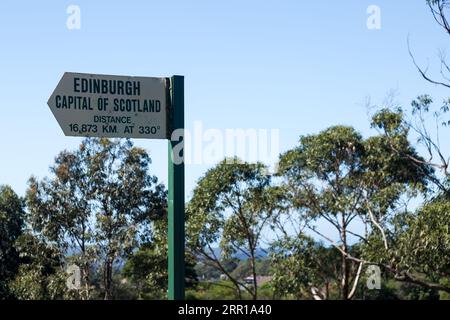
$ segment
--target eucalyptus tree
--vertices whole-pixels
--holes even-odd
[[[262,247],[264,230],[269,227],[272,218],[279,209],[279,203],[276,198],[282,198],[277,189],[271,186],[271,178],[267,173],[266,167],[262,164],[241,163],[238,159],[225,159],[207,172],[198,182],[187,208],[188,247],[207,265],[214,267],[229,279],[234,287],[238,297],[242,298],[242,288],[255,300],[258,295],[258,290],[256,264],[258,257],[258,248]],[[252,285],[245,284],[242,280],[233,276],[226,267],[226,261],[238,255],[242,256],[249,260],[251,268]],[[216,250],[218,245],[220,249],[220,253]]]
[[[437,106],[433,103],[433,99],[428,95],[420,95],[411,102],[411,107],[407,108],[403,108],[395,105],[386,106],[378,109],[372,118],[372,127],[378,130],[388,144],[391,151],[399,157],[406,158],[413,166],[420,167],[427,166],[433,169],[428,176],[429,181],[431,182],[435,192],[442,193],[448,193],[450,190],[449,186],[450,176],[450,156],[446,153],[446,149],[443,143],[443,133],[448,133],[448,128],[450,125],[450,119],[448,119],[448,113],[450,109],[450,100],[443,101],[442,105]],[[409,154],[402,148],[409,140],[411,145],[414,144],[421,154]]]
[[[402,270],[397,275],[396,279],[417,284],[427,288],[439,290],[450,293],[450,202],[448,197],[445,199],[438,199],[426,204],[418,210],[415,215],[408,217],[406,221],[405,232],[401,232],[397,238],[394,254],[397,270]]]
[[[449,228],[448,212],[450,172],[450,158],[446,151],[443,133],[447,132],[450,122],[448,115],[450,108],[450,101],[447,96],[441,103],[434,103],[433,98],[427,94],[419,96],[411,102],[411,107],[405,108],[395,105],[389,105],[379,109],[372,119],[372,126],[380,131],[388,145],[391,152],[408,161],[410,166],[414,166],[418,168],[428,167],[433,169],[426,172],[427,178],[430,183],[420,205],[411,212],[405,212],[392,218],[390,222],[393,230],[388,237],[390,250],[382,250],[385,241],[373,234],[370,242],[365,243],[365,259],[377,262],[392,274],[395,279],[416,284],[429,289],[444,291],[448,293],[449,285],[448,268],[449,245],[447,237]],[[444,88],[450,88],[448,75],[450,71],[444,52],[440,50],[439,59],[439,76],[433,75],[419,65],[410,47],[409,49],[410,56],[419,73],[427,82],[438,85]],[[449,35],[448,11],[450,2],[446,0],[425,0],[436,23]],[[408,140],[414,141],[422,156],[405,152],[405,146]]]
[[[271,252],[271,263],[272,277],[271,282],[273,286],[275,296],[279,298],[308,299],[322,300],[331,299],[339,286],[338,280],[340,267],[339,262],[339,252],[316,241],[311,237],[304,234],[299,234],[295,236],[288,236],[282,237],[272,243]]]
[[[83,141],[76,151],[63,151],[57,157],[51,169],[52,176],[39,181],[35,178],[30,178],[30,186],[27,193],[27,204],[30,214],[29,220],[33,230],[49,242],[55,244],[65,252],[69,249],[76,253],[72,258],[82,265],[85,291],[84,298],[89,298],[89,271],[94,263],[101,266],[104,295],[105,300],[113,298],[113,278],[114,265],[118,259],[127,257],[138,245],[141,241],[150,241],[152,221],[157,220],[165,214],[166,206],[166,191],[163,185],[159,184],[157,178],[149,173],[151,159],[145,150],[134,146],[130,140],[88,139]]]
[[[9,287],[15,298],[23,300],[43,300],[80,299],[81,297],[77,291],[73,290],[68,290],[66,286],[67,275],[64,268],[64,256],[57,246],[51,244],[27,231],[19,237],[16,242],[16,248],[20,257],[20,263],[18,272],[14,278],[9,282]]]
[[[40,181],[34,177],[30,177],[26,198],[28,212],[28,221],[33,231],[39,234],[40,238],[58,248],[61,253],[74,253],[71,263],[75,263],[82,269],[83,281],[83,290],[81,297],[86,299],[90,298],[90,269],[96,258],[94,235],[92,224],[91,200],[93,193],[87,165],[89,158],[84,142],[76,152],[63,151],[56,157],[54,165],[50,167],[52,178],[45,178]]]
[[[394,229],[389,238],[389,250],[382,250],[383,246],[381,239],[375,235],[366,243],[362,247],[363,253],[362,258],[384,268],[395,280],[413,284],[438,292],[450,293],[450,202],[447,195],[446,197],[440,197],[422,205],[413,212],[405,212],[394,217],[391,222]]]
[[[167,212],[161,219],[155,220],[151,232],[151,241],[147,241],[141,244],[139,248],[132,253],[128,258],[121,273],[130,283],[135,289],[135,295],[140,299],[167,299],[168,287],[168,270],[167,266],[168,256],[168,225]],[[194,268],[198,260],[188,251],[185,256],[185,277],[187,290],[193,287],[197,284],[197,275]]]
[[[0,188],[0,299],[11,298],[11,295],[8,283],[14,278],[18,271],[20,261],[18,252],[15,244],[17,240],[23,232],[24,220],[23,202],[13,190],[8,186],[1,185]]]
[[[416,166],[392,151],[387,140],[381,135],[365,139],[351,127],[337,126],[327,129],[315,135],[301,136],[299,146],[285,153],[280,156],[279,171],[292,211],[301,215],[305,222],[307,228],[333,245],[341,253],[340,284],[340,299],[351,299],[355,294],[365,261],[354,257],[351,253],[350,235],[360,241],[368,241],[370,234],[379,234],[384,244],[383,251],[388,249],[387,234],[389,230],[386,225],[388,217],[396,213],[401,201],[407,194],[424,188],[429,169],[425,166]],[[328,224],[336,233],[337,242],[317,228],[318,221]],[[402,152],[415,157],[419,157],[406,139],[399,136]],[[364,231],[360,232],[356,226],[355,221],[365,226]]]

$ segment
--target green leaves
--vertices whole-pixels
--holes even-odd
[[[355,160],[357,162],[358,154],[361,150],[361,137],[353,128],[341,126],[336,126],[323,131],[317,135],[302,136],[300,139],[300,146],[297,148],[282,155],[280,161],[280,173],[287,173],[291,170],[295,170],[302,167],[312,174],[319,175],[325,175],[334,173],[338,167],[342,165],[351,167],[355,165]]]
[[[431,105],[433,101],[431,97],[432,96],[426,95],[419,95],[416,100],[413,100],[411,104],[412,108],[412,113],[413,115],[417,113],[424,113],[429,112],[430,106]]]
[[[381,235],[376,240],[381,240],[380,253],[385,251],[388,241],[386,233],[388,233],[387,223],[389,215],[395,215],[401,198],[426,189],[427,181],[433,172],[421,159],[407,140],[407,131],[403,125],[402,113],[382,110],[373,117],[373,125],[384,130],[384,134],[363,139],[352,127],[338,126],[331,127],[317,134],[300,137],[299,146],[281,155],[278,175],[283,178],[283,189],[287,190],[286,194],[291,210],[288,214],[298,213],[308,228],[317,234],[316,222],[328,223],[335,232],[334,238],[340,239],[331,243],[341,251],[342,257],[341,280],[342,291],[341,297],[346,298],[349,294],[349,269],[355,269],[355,264],[349,265],[349,254],[348,233],[366,241],[371,241],[375,239],[352,229],[352,221],[357,219],[364,224],[369,233]],[[297,286],[305,288],[306,284],[298,280]],[[318,233],[322,237],[328,241],[331,239]],[[419,159],[414,163],[410,158]],[[298,264],[298,268],[307,268]]]
[[[149,174],[150,157],[143,149],[134,147],[130,140],[88,139],[83,140],[78,150],[61,152],[55,160],[55,164],[51,167],[52,177],[38,181],[34,178],[30,179],[26,198],[29,211],[29,220],[33,230],[39,234],[47,241],[56,244],[63,253],[69,249],[77,255],[77,263],[84,268],[85,282],[89,282],[90,265],[102,260],[104,290],[107,298],[112,298],[112,272],[116,259],[125,257],[138,247],[140,240],[150,241],[153,220],[163,219],[166,214],[166,203],[167,193],[163,185],[159,184],[157,178]]]
[[[395,111],[385,108],[383,108],[376,113],[372,118],[371,126],[382,130],[388,135],[392,135],[399,134],[405,136],[407,135],[408,131],[407,127],[405,126],[403,120],[404,116],[401,109]]]
[[[8,287],[8,282],[15,276],[18,271],[19,261],[19,254],[16,249],[15,243],[22,233],[24,222],[24,217],[23,202],[9,186],[0,186],[0,299],[11,296]]]
[[[279,208],[280,192],[271,187],[271,177],[265,174],[267,168],[262,164],[242,163],[236,159],[227,159],[208,171],[199,181],[187,208],[187,227],[188,245],[194,253],[205,259],[228,277],[240,293],[241,287],[250,293],[253,298],[257,298],[257,288],[245,285],[226,271],[223,265],[223,260],[228,260],[239,254],[244,256],[252,266],[253,277],[256,278],[256,269],[257,249],[261,242],[262,232],[269,224],[271,218]],[[221,251],[220,256],[214,252],[213,246],[219,244]]]
[[[65,280],[66,276],[65,271],[62,267],[63,263],[63,253],[55,246],[46,243],[29,232],[20,236],[16,243],[16,248],[19,253],[21,262],[19,270],[15,278],[11,281],[9,285],[15,297],[19,299],[50,299],[81,298],[76,292],[70,292],[65,285]]]
[[[422,207],[416,214],[408,220],[407,231],[403,233],[399,239],[398,247],[406,259],[403,260],[404,266],[426,274],[435,279],[445,275],[450,276],[450,235],[449,231],[450,225],[450,202],[445,200],[438,200]]]
[[[238,228],[242,228],[243,222],[249,223],[242,231],[246,233],[254,226],[258,223],[257,216],[264,208],[257,208],[257,204],[262,204],[263,194],[265,190],[269,185],[270,177],[263,174],[264,165],[260,164],[239,163],[238,161],[225,160],[212,169],[210,169],[200,180],[187,207],[188,229],[188,234],[192,245],[202,247],[209,243],[213,243],[220,238],[222,229],[226,228],[227,232],[231,234],[235,234],[237,238],[245,236],[242,233],[236,234],[237,230],[233,230],[233,224]],[[232,224],[230,221],[226,227],[226,220],[225,216],[228,212],[231,215],[231,219],[238,219],[240,223]]]

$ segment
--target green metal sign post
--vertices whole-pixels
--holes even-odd
[[[184,154],[174,154],[175,146],[180,142],[172,141],[169,136],[168,147],[168,186],[169,188],[168,197],[168,296],[169,300],[184,300],[185,278],[185,202],[184,196],[185,192],[184,187]],[[184,76],[172,76],[170,83],[170,93],[171,101],[169,121],[171,132],[177,130],[184,130]],[[182,156],[182,162],[175,158]]]

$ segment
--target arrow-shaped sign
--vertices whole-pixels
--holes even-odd
[[[76,73],[65,73],[48,101],[49,106],[65,135],[72,136],[111,137],[132,138],[167,139],[166,130],[166,78],[99,75]]]

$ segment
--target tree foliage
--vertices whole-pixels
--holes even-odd
[[[257,299],[256,270],[257,250],[262,241],[263,230],[267,227],[278,206],[278,202],[273,200],[280,197],[278,190],[270,187],[271,177],[265,174],[266,170],[265,166],[260,163],[254,164],[242,163],[237,159],[226,159],[210,170],[199,180],[187,209],[188,217],[188,244],[196,256],[200,257],[204,263],[215,267],[231,281],[240,296],[242,288],[251,295],[253,299]],[[253,279],[253,285],[247,285],[240,279],[236,278],[225,269],[223,262],[238,254],[242,255],[251,263],[251,275]],[[214,243],[218,243],[221,250],[220,255],[213,249]]]
[[[0,299],[12,297],[8,286],[8,282],[15,277],[18,271],[20,262],[19,258],[19,254],[16,249],[15,243],[22,233],[24,224],[24,219],[23,202],[9,186],[0,186]]]
[[[399,205],[398,203],[405,194],[417,190],[423,190],[426,185],[426,178],[430,170],[425,166],[413,165],[404,157],[392,152],[388,140],[383,135],[375,136],[365,139],[351,127],[337,126],[325,130],[316,135],[310,135],[301,137],[299,146],[280,156],[279,175],[283,177],[291,209],[300,213],[305,218],[307,227],[321,237],[330,242],[341,252],[341,299],[349,299],[354,295],[363,262],[358,259],[350,259],[349,236],[354,236],[367,242],[369,232],[380,233],[384,241],[385,250],[387,247],[387,238],[384,223],[389,215],[394,214]],[[389,129],[397,134],[398,143],[396,147],[401,148],[403,154],[419,157],[397,125],[398,119],[393,115],[385,115],[390,120]],[[317,221],[327,222],[336,232],[339,240],[337,243],[318,231],[315,225]],[[354,231],[351,223],[356,220],[366,225],[366,233]],[[379,117],[374,120],[384,122],[385,118]],[[350,270],[355,270],[353,278]],[[354,285],[350,287],[352,277]],[[359,265],[356,269],[354,263]]]
[[[54,244],[63,252],[75,252],[73,261],[82,267],[84,283],[85,297],[89,299],[90,284],[89,273],[93,264],[98,264],[103,274],[102,283],[105,299],[111,299],[113,295],[113,274],[115,262],[128,256],[142,241],[150,239],[152,222],[165,216],[166,192],[163,185],[159,184],[156,177],[149,174],[150,157],[143,149],[134,147],[130,140],[85,139],[76,151],[64,151],[59,154],[51,168],[52,177],[40,181],[31,177],[26,199],[30,213],[29,220],[32,228],[50,243]]]

